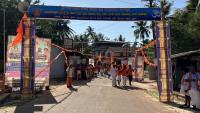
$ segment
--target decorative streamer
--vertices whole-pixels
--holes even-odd
[[[144,49],[146,49],[150,47],[155,45],[157,41],[155,40],[152,41],[148,44],[143,47],[139,48],[140,49],[135,50],[135,56],[134,63],[136,64],[138,52],[141,52],[145,63],[152,67],[156,67],[157,65],[150,62],[146,56],[145,57]]]

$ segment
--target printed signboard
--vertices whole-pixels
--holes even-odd
[[[50,62],[51,46],[51,41],[50,39],[40,38],[36,38],[35,53],[35,80],[37,82],[43,82],[44,80],[45,86],[48,86],[49,84],[49,78],[50,66]]]
[[[35,81],[38,82],[44,82],[46,86],[49,85],[49,81],[50,63],[51,43],[51,41],[50,39],[36,38],[35,53]],[[6,72],[6,82],[7,82],[11,83],[13,79],[14,80],[20,80],[21,66],[21,43],[15,46],[11,47],[11,44],[15,36],[9,36],[8,38],[7,55]]]
[[[6,79],[20,79],[21,63],[21,44],[19,44],[13,47],[11,47],[11,44],[15,37],[16,36],[8,36],[7,54],[6,70]]]
[[[144,20],[161,20],[161,9],[159,8],[95,8],[77,7],[73,7],[55,6],[49,6],[41,5],[43,6],[35,5],[31,5],[28,11],[28,12],[31,17],[42,18],[55,18],[66,19],[85,20],[99,20],[118,21],[125,21]]]

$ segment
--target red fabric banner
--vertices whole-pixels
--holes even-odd
[[[12,47],[18,44],[22,41],[22,38],[24,34],[23,25],[23,20],[22,22],[23,19],[27,19],[28,17],[26,13],[25,13],[21,20],[18,26],[17,30],[17,34],[11,45],[11,47]]]

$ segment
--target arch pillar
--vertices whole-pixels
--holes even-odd
[[[159,98],[161,102],[169,102],[173,101],[173,88],[172,73],[171,56],[170,40],[169,23],[167,21],[163,20],[162,20],[158,23],[157,30],[157,36],[158,34],[157,43],[157,57],[158,63],[157,68],[158,82]]]
[[[22,20],[23,22],[24,36],[23,34],[22,40],[21,59],[21,79],[20,83],[21,85],[20,87],[22,95],[22,99],[32,99],[34,96],[34,84],[35,66],[34,51],[35,45],[34,41],[35,37],[35,19],[33,18],[29,18],[29,17],[27,18]]]

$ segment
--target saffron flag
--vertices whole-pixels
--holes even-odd
[[[20,43],[22,40],[23,34],[24,36],[23,24],[22,20],[27,18],[27,14],[24,14],[24,15],[21,20],[18,26],[17,30],[17,34],[11,45],[11,47],[12,47]]]

